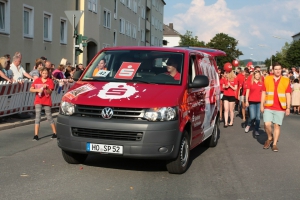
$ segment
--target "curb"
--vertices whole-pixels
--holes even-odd
[[[33,118],[29,119],[26,119],[22,121],[19,120],[21,119],[17,119],[17,121],[11,122],[6,122],[2,124],[0,124],[0,131],[3,130],[5,130],[18,127],[27,125],[32,124],[36,123],[35,122],[35,119]],[[52,113],[52,116],[53,118],[57,118],[58,114],[58,112],[54,113]],[[46,116],[42,116],[44,117],[41,117],[41,121],[45,121],[47,120]]]

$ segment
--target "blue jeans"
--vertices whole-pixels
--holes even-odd
[[[255,131],[258,131],[259,130],[260,122],[260,102],[249,102],[249,108],[250,118],[249,116],[247,125],[250,126],[251,126],[251,121],[255,119]]]

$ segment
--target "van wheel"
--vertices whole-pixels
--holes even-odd
[[[189,136],[187,131],[185,130],[183,134],[182,138],[180,142],[180,146],[177,157],[175,160],[169,161],[168,162],[166,166],[169,173],[176,174],[180,174],[184,173],[187,169],[189,164],[190,156],[190,151]]]
[[[216,147],[218,142],[219,134],[219,121],[218,117],[215,118],[217,118],[215,122],[214,128],[211,136],[205,141],[208,147]]]
[[[79,164],[83,163],[86,159],[88,155],[89,154],[80,154],[66,151],[62,150],[62,154],[65,161],[70,164]]]

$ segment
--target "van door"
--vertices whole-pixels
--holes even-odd
[[[209,84],[205,89],[205,113],[203,127],[204,132],[205,136],[204,139],[210,135],[213,129],[212,125],[211,127],[211,122],[214,110],[214,104],[212,98],[214,94],[214,81],[213,70],[215,70],[214,67],[211,62],[208,55],[204,55],[204,57],[200,60],[198,60],[200,64],[200,70],[203,74],[207,76],[209,80]]]
[[[188,88],[189,108],[190,112],[189,113],[189,117],[191,120],[191,140],[192,138],[191,146],[192,148],[196,146],[202,141],[203,135],[203,126],[205,111],[205,89],[203,88],[190,88],[189,90]],[[189,69],[188,80],[190,84],[194,80],[195,76],[200,74],[198,70],[198,65],[196,57],[196,55],[191,55],[189,59]]]

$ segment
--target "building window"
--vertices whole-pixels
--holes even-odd
[[[131,0],[125,0],[127,1],[126,4],[127,2],[127,7],[130,8],[131,8]]]
[[[135,25],[133,25],[132,37],[136,39],[137,31],[137,26]]]
[[[120,32],[121,34],[125,34],[125,20],[122,18],[120,18]]]
[[[105,9],[104,8],[103,17],[104,15],[103,22],[103,26],[107,28],[110,28],[111,26],[111,14],[109,10]]]
[[[113,33],[113,46],[116,46],[117,44],[116,31],[116,29]]]
[[[26,37],[33,38],[34,22],[34,11],[33,7],[26,5],[24,5],[23,10],[23,33],[24,37]]]
[[[135,0],[133,0],[133,10],[136,14],[137,12],[137,1]]]
[[[117,19],[117,9],[118,11],[117,7],[118,9],[117,1],[118,0],[114,0],[114,19]]]
[[[52,41],[52,14],[44,12],[44,40],[47,41]]]
[[[97,0],[88,0],[88,10],[91,11],[95,13],[97,13]]]
[[[144,20],[145,18],[145,10],[144,6],[141,6],[141,16]]]
[[[0,33],[9,33],[10,19],[10,14],[9,9],[10,11],[9,7],[10,5],[9,2],[11,1],[1,0],[0,1]]]
[[[67,44],[67,20],[63,18],[61,18],[60,23],[60,43],[63,44]]]
[[[145,30],[143,28],[141,31],[141,41],[144,42],[145,42]]]

